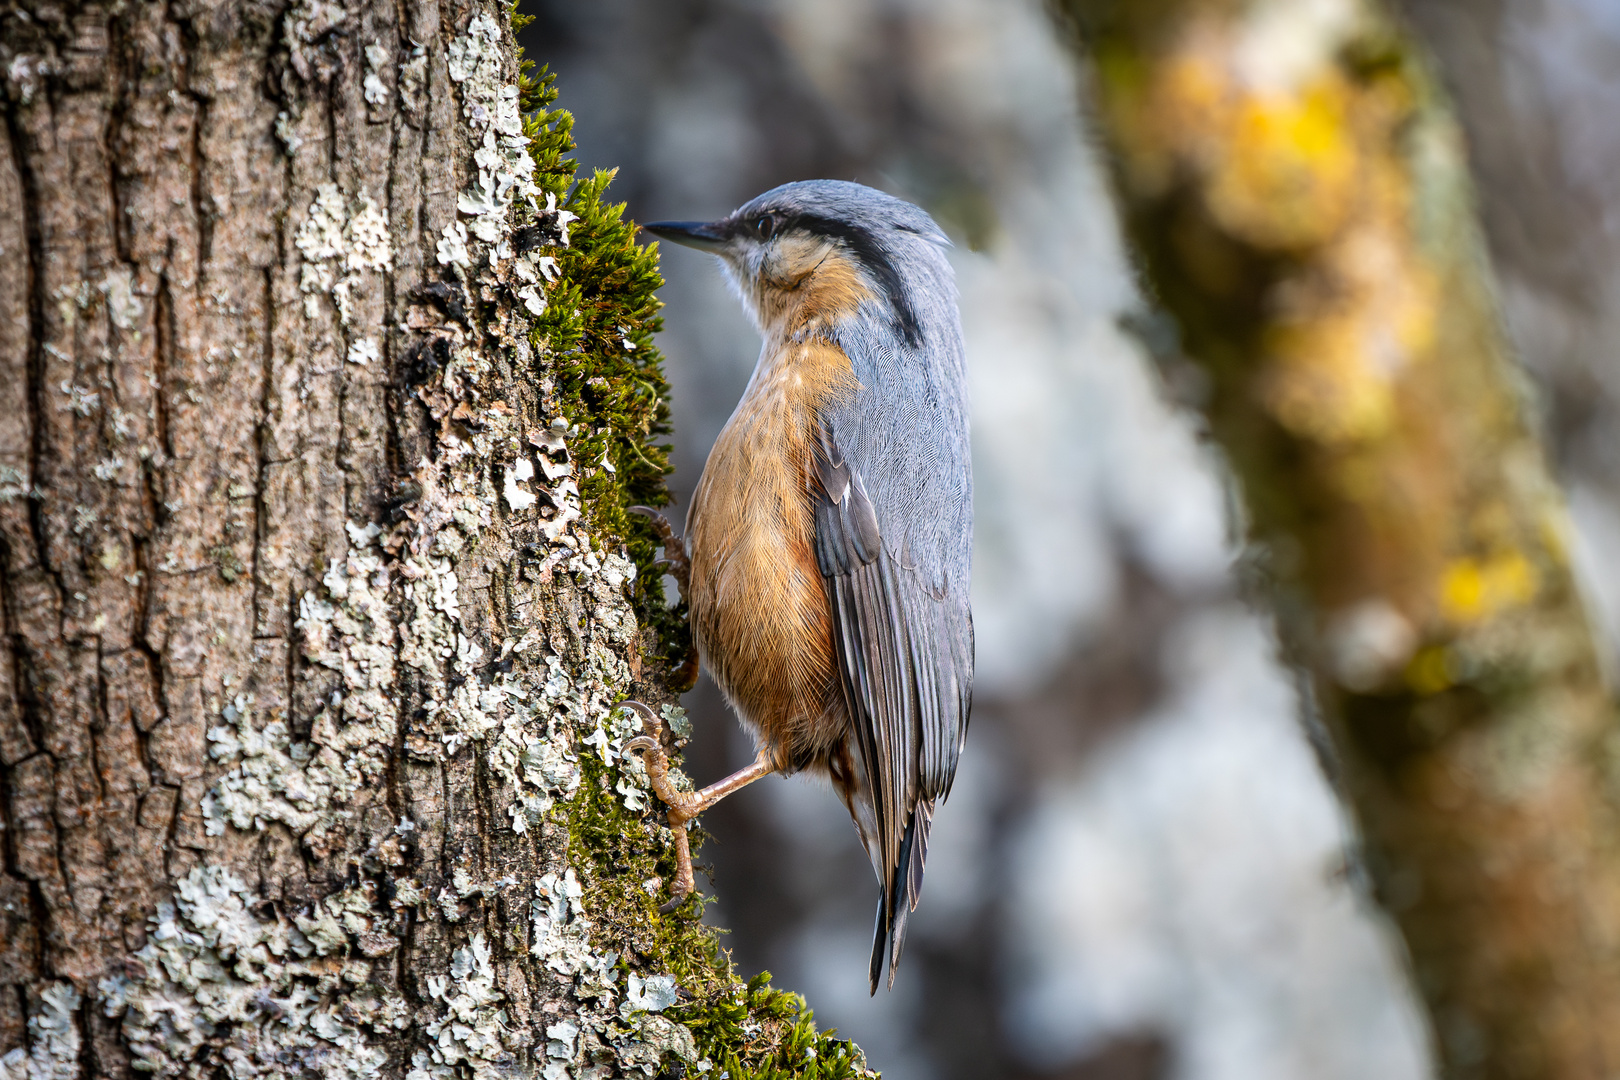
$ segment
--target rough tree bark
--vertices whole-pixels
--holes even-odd
[[[1447,1076],[1594,1079],[1620,1070],[1620,800],[1615,718],[1570,570],[1563,504],[1529,427],[1477,238],[1461,140],[1409,38],[1373,0],[1305,4],[1284,0],[1066,0],[1091,63],[1099,124],[1111,153],[1124,220],[1149,288],[1179,330],[1179,351],[1198,365],[1210,429],[1235,472],[1289,657],[1309,677],[1364,839],[1374,891],[1404,936]]]
[[[817,1033],[796,997],[736,980],[692,906],[660,916],[669,840],[619,750],[636,726],[609,706],[633,692],[681,721],[659,674],[680,640],[651,569],[652,535],[632,531],[623,505],[662,494],[664,388],[651,342],[657,270],[601,196],[606,176],[573,185],[566,114],[544,111],[550,91],[520,77],[507,9],[470,0],[395,5],[380,0],[12,5],[0,14],[5,123],[0,129],[0,796],[0,1077],[247,1076],[370,1077],[865,1074],[857,1049]]]

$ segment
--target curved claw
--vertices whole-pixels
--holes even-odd
[[[650,727],[652,734],[661,731],[662,722],[659,716],[646,704],[633,699],[624,699],[611,706],[610,713],[622,708],[634,712],[642,719],[644,730]]]
[[[654,508],[643,505],[635,505],[627,508],[627,512],[648,518],[652,523],[662,545],[664,554],[659,562],[667,566],[667,572],[676,579],[682,598],[686,597],[689,584],[689,559],[684,540],[675,534],[673,527],[666,516]]]
[[[659,740],[649,735],[644,735],[627,740],[624,746],[624,753],[640,752],[653,793],[666,805],[671,825],[683,825],[691,816],[691,797],[675,788],[669,779],[669,766],[668,759]]]
[[[690,603],[691,569],[690,560],[684,540],[676,536],[667,517],[655,509],[644,505],[627,507],[627,512],[650,519],[662,545],[664,555],[654,561],[653,566],[676,579],[680,601]],[[700,659],[695,642],[689,648],[686,656],[674,674],[673,690],[683,694],[694,686],[698,678]]]

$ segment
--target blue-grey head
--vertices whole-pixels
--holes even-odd
[[[950,242],[931,217],[920,208],[881,191],[852,182],[813,179],[782,185],[754,198],[728,216],[711,222],[665,221],[643,226],[654,235],[719,256],[727,277],[765,335],[793,336],[817,324],[834,322],[865,308],[881,307],[896,332],[911,348],[921,347],[933,307],[955,303],[954,279],[942,250]]]

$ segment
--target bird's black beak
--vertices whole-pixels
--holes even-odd
[[[705,251],[714,251],[723,246],[730,238],[730,231],[723,222],[662,221],[642,225],[645,230],[677,244]]]

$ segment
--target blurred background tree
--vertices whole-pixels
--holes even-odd
[[[1241,486],[1248,530],[1290,661],[1307,677],[1331,739],[1330,769],[1357,813],[1374,893],[1402,931],[1446,1076],[1599,1077],[1620,1057],[1620,998],[1616,998],[1620,818],[1613,798],[1613,709],[1571,567],[1565,506],[1531,430],[1481,253],[1463,145],[1447,107],[1405,30],[1376,4],[1126,4],[1069,2],[1094,73],[1098,117],[1110,151],[1124,222],[1147,282],[1180,333],[1162,348],[1170,363],[1193,362],[1209,382],[1204,413]]]
[[[1149,361],[1177,350],[1136,291],[1097,154],[1083,133],[1080,79],[1048,12],[1033,0],[825,1],[674,0],[657,6],[613,0],[593,5],[537,4],[529,52],[564,75],[579,122],[582,162],[622,165],[617,187],[637,219],[718,215],[773,184],[814,174],[859,179],[921,202],[952,232],[973,372],[979,513],[976,588],[981,680],[965,773],[940,821],[929,886],[896,994],[867,1001],[859,963],[869,934],[867,871],[834,801],[800,781],[760,784],[706,816],[722,923],[743,967],[775,970],[894,1077],[1422,1077],[1434,1070],[1428,1030],[1405,984],[1401,947],[1364,889],[1346,823],[1299,724],[1300,691],[1277,656],[1269,624],[1241,601],[1247,583],[1278,575],[1277,554],[1229,534],[1227,506],[1237,504],[1198,417],[1222,390],[1199,366]],[[1602,633],[1598,661],[1612,666],[1620,576],[1595,556],[1620,536],[1611,295],[1617,251],[1611,163],[1620,142],[1604,121],[1620,91],[1620,20],[1602,0],[1508,0],[1463,6],[1413,1],[1408,12],[1458,99],[1509,330],[1533,377],[1534,421],[1571,496],[1574,559]],[[756,340],[705,259],[678,251],[666,255],[666,335],[677,428],[673,487],[684,496],[751,369]],[[744,762],[750,750],[707,683],[691,696],[699,737],[691,769],[707,779]],[[1439,1032],[1448,1063],[1468,1061],[1467,1024]],[[1293,5],[1328,24],[1356,5],[1325,2]],[[1589,664],[1579,691],[1590,704],[1599,691]],[[1463,399],[1434,402],[1437,421]]]

